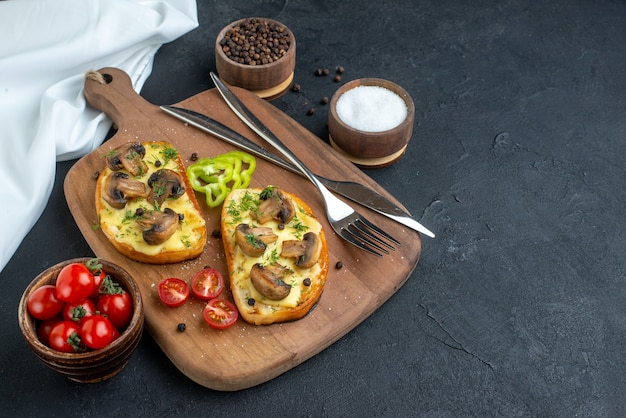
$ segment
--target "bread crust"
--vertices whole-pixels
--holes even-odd
[[[169,166],[180,173],[185,185],[185,193],[178,198],[191,203],[183,213],[185,219],[202,219],[195,227],[190,229],[189,236],[194,238],[188,240],[188,245],[175,249],[162,248],[158,253],[147,253],[118,238],[118,233],[120,226],[104,220],[102,213],[113,210],[103,197],[103,189],[106,179],[115,172],[106,166],[101,171],[97,180],[95,196],[95,208],[99,218],[99,228],[118,252],[131,259],[140,262],[151,264],[167,264],[180,262],[198,257],[203,251],[206,243],[207,233],[202,211],[187,177],[185,167],[178,153],[175,158],[171,159],[175,167]],[[141,143],[147,148],[174,148],[169,142],[161,141],[147,142]],[[146,178],[157,169],[153,165],[147,164],[152,169],[142,178]],[[137,200],[149,205],[145,198],[137,198]],[[164,202],[163,207],[167,206],[168,202]]]
[[[242,276],[248,276],[247,281],[249,282],[249,272],[241,273],[235,273],[241,269],[237,262],[243,256],[234,238],[233,230],[236,225],[232,222],[232,217],[229,213],[229,207],[246,193],[257,195],[264,189],[258,188],[236,189],[227,197],[222,208],[221,225],[223,243],[230,279],[229,284],[233,298],[241,316],[246,322],[256,325],[266,325],[297,320],[308,314],[321,297],[328,275],[328,250],[326,238],[324,232],[307,203],[295,194],[282,190],[283,194],[292,200],[296,207],[296,211],[301,217],[305,214],[319,226],[318,236],[322,246],[320,256],[316,264],[305,273],[316,272],[316,274],[305,274],[312,281],[308,287],[300,285],[301,293],[297,305],[293,307],[271,305],[257,299],[253,305],[248,304],[250,293],[247,287],[241,285]],[[277,225],[273,224],[272,228],[277,229]]]

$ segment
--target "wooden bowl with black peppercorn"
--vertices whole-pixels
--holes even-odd
[[[278,97],[288,90],[294,77],[296,50],[296,40],[290,29],[281,23],[271,19],[259,17],[252,17],[238,20],[229,24],[220,31],[216,39],[215,48],[216,64],[218,76],[228,84],[249,90],[265,99],[270,100]]]
[[[340,87],[331,98],[328,119],[329,139],[332,146],[357,166],[365,168],[379,168],[391,165],[398,161],[405,153],[412,135],[415,107],[412,98],[402,87],[390,81],[378,78],[364,78],[351,81]]]
[[[103,348],[92,350],[84,350],[76,352],[63,352],[55,350],[40,340],[38,330],[43,321],[35,319],[29,312],[28,301],[30,296],[44,285],[55,285],[58,275],[64,267],[74,263],[85,263],[91,258],[77,258],[64,261],[48,268],[37,276],[26,288],[20,301],[18,309],[18,322],[23,335],[28,345],[39,359],[49,368],[74,381],[82,383],[93,383],[103,381],[117,375],[126,365],[139,343],[143,333],[144,313],[140,290],[128,272],[119,266],[104,260],[100,260],[102,270],[130,296],[133,306],[133,313],[128,323],[116,339]]]

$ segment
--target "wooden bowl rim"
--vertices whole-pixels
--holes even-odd
[[[77,262],[83,263],[97,257],[80,257],[60,262],[46,269],[37,275],[29,284],[23,293],[18,306],[18,319],[20,328],[25,339],[37,355],[49,361],[56,359],[60,361],[74,361],[97,360],[108,352],[115,353],[124,351],[124,347],[119,347],[128,343],[131,348],[134,344],[130,344],[135,336],[137,327],[143,327],[143,303],[140,289],[130,274],[120,266],[107,260],[99,259],[106,271],[111,269],[115,271],[113,276],[124,289],[132,295],[134,311],[130,321],[123,333],[113,342],[104,348],[80,353],[65,353],[52,349],[41,342],[37,335],[35,324],[37,320],[31,317],[27,308],[27,300],[29,295],[38,288],[47,284],[54,284],[59,271],[66,265]]]

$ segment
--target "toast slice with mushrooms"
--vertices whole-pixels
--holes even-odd
[[[300,319],[308,313],[321,297],[328,274],[328,247],[322,226],[306,203],[296,195],[272,186],[264,188],[250,188],[233,190],[226,199],[222,208],[221,223],[222,237],[229,274],[231,291],[241,317],[248,323],[257,325],[284,322]]]
[[[153,264],[173,263],[195,258],[201,254],[206,243],[206,224],[199,205],[186,175],[185,167],[175,148],[167,142],[135,142],[125,144],[111,151],[104,156],[105,162],[97,181],[95,197],[95,206],[99,221],[99,228],[118,251],[132,260]]]

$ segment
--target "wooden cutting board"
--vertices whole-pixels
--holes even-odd
[[[419,234],[376,213],[357,205],[356,209],[400,240],[403,246],[383,258],[370,255],[350,245],[337,236],[327,222],[323,203],[317,190],[305,179],[258,159],[251,187],[262,187],[272,184],[299,195],[307,201],[321,221],[328,239],[330,270],[326,286],[320,301],[306,317],[294,322],[264,326],[252,326],[240,320],[229,329],[218,331],[207,326],[202,319],[203,302],[192,298],[178,308],[168,308],[160,302],[157,291],[158,283],[166,277],[179,277],[190,282],[195,272],[208,265],[218,269],[227,277],[227,272],[221,239],[211,237],[211,231],[219,229],[220,219],[219,209],[208,209],[201,194],[197,195],[207,220],[208,242],[202,255],[195,260],[163,266],[134,262],[119,254],[95,226],[98,222],[94,204],[96,173],[104,167],[103,155],[121,144],[132,141],[168,141],[176,146],[186,165],[191,164],[190,157],[194,152],[200,157],[209,157],[234,149],[231,145],[178,121],[135,93],[127,74],[116,68],[105,68],[98,71],[106,79],[104,83],[86,79],[85,96],[90,105],[105,112],[118,128],[115,135],[96,150],[79,160],[67,174],[64,184],[65,195],[72,214],[85,239],[98,257],[114,262],[129,271],[140,287],[144,303],[147,329],[168,357],[182,373],[199,384],[212,389],[226,391],[239,390],[263,383],[285,372],[320,352],[361,323],[401,287],[417,265],[421,251],[421,239]],[[246,90],[233,88],[236,96],[315,172],[330,178],[362,182],[385,195],[401,207],[401,203],[326,144],[278,109]],[[262,141],[232,113],[215,89],[210,89],[176,104],[206,114],[262,145]],[[179,323],[186,323],[186,332],[176,330]],[[336,262],[344,265],[336,269]]]

